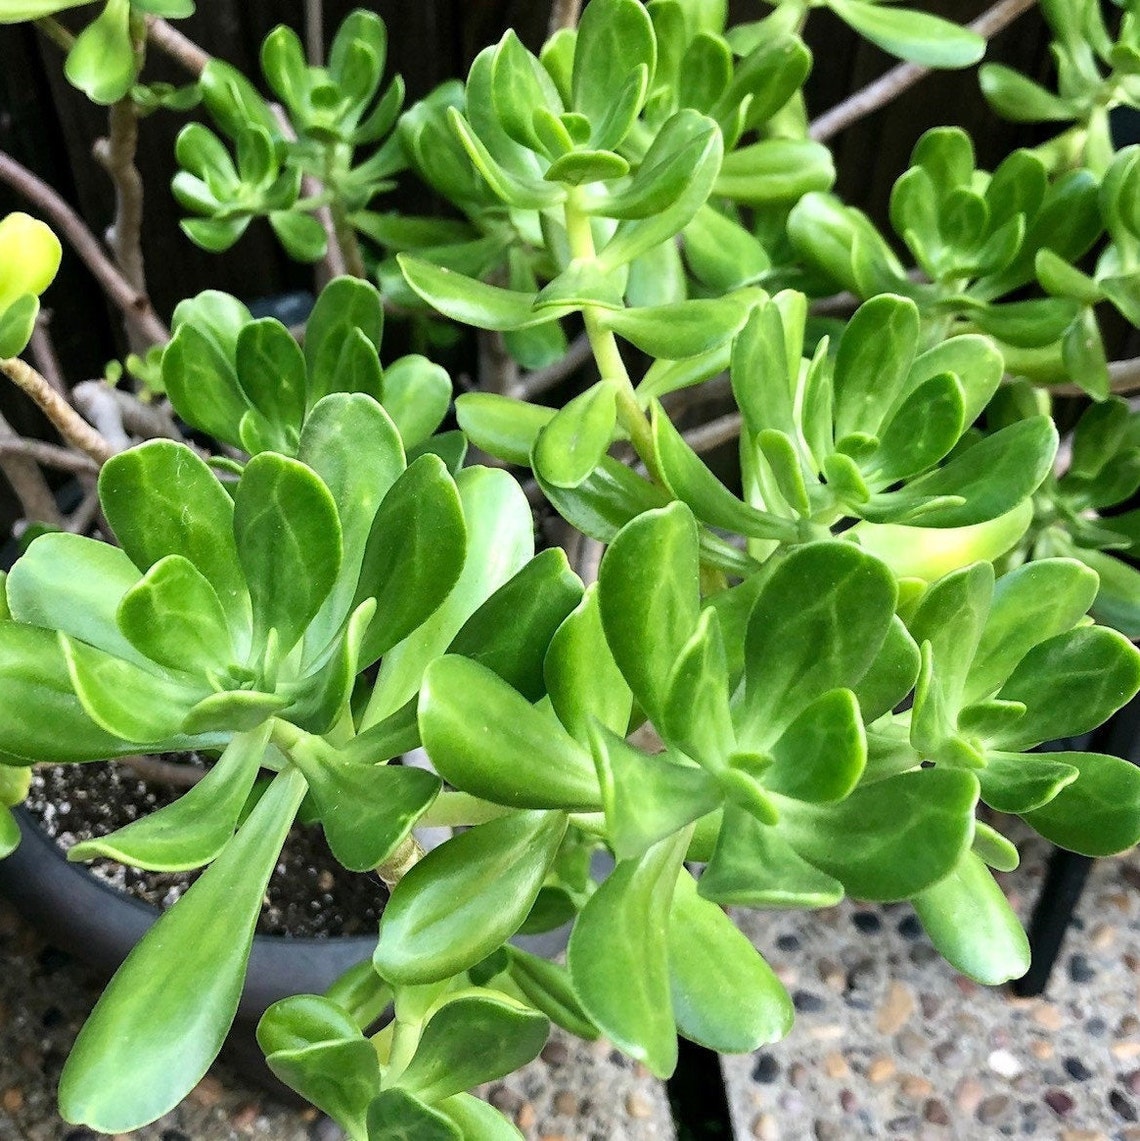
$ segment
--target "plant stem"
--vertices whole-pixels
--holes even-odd
[[[907,62],[896,66],[813,121],[810,126],[810,138],[819,141],[825,141],[894,100],[928,74],[931,69],[917,64]],[[1037,0],[1000,0],[966,27],[988,39],[1014,21],[1019,16],[1036,5]]]
[[[24,458],[42,466],[78,473],[96,475],[100,467],[88,455],[44,441],[22,438],[14,434],[9,435],[5,429],[9,428],[6,421],[0,420],[0,457]],[[47,520],[42,515],[28,516]]]
[[[413,835],[409,834],[401,843],[391,857],[378,865],[375,870],[377,875],[391,892],[402,879],[425,855],[425,851]]]
[[[53,495],[37,463],[37,457],[24,447],[27,442],[20,438],[4,417],[0,414],[0,470],[17,496],[23,517],[28,520],[35,520],[55,526],[62,526],[63,520]],[[59,449],[69,457],[72,453]]]
[[[138,112],[134,102],[128,95],[109,108],[109,136],[96,143],[94,153],[111,178],[115,194],[115,217],[107,235],[107,242],[124,277],[139,294],[145,296],[147,291],[141,240],[144,192],[142,178],[135,163],[138,141]],[[149,343],[135,316],[127,313],[125,322],[132,351],[144,352]]]
[[[135,321],[147,345],[166,343],[170,338],[169,330],[156,314],[148,297],[133,286],[103,250],[99,240],[74,210],[51,187],[5,152],[0,151],[0,181],[10,186],[46,215],[48,221],[66,237],[69,243],[87,266],[110,301],[130,320]]]
[[[508,393],[512,397],[528,400],[545,392],[559,384],[592,357],[592,349],[587,335],[583,333],[574,339],[561,359],[543,368],[534,370],[520,377]]]
[[[205,51],[165,20],[157,17],[147,17],[147,38],[153,45],[178,63],[196,78],[200,75],[212,57]]]
[[[40,32],[64,52],[69,52],[74,45],[76,37],[55,18],[50,16],[44,16],[35,20],[35,25]]]
[[[337,245],[343,258],[346,272],[351,275],[363,279],[367,277],[363,256],[353,228],[347,217],[343,205],[334,198],[329,207]]]
[[[602,326],[600,308],[593,305],[583,305],[582,312],[587,336],[602,379],[615,383],[618,420],[628,434],[635,450],[644,463],[651,478],[661,483],[651,425],[639,402],[613,333]],[[569,191],[565,205],[565,216],[570,254],[574,260],[593,260],[596,254],[589,216],[581,209],[576,188]]]
[[[552,36],[561,29],[572,29],[576,27],[580,15],[582,0],[554,0],[548,27],[548,36]]]
[[[7,376],[38,405],[66,441],[88,455],[100,466],[118,451],[98,432],[82,418],[36,370],[19,358],[0,359],[0,371]]]

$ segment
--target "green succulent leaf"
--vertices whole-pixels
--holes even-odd
[[[95,103],[109,105],[124,97],[136,79],[137,63],[130,31],[130,0],[107,0],[103,12],[78,35],[66,58],[64,72],[69,82],[81,90]]]
[[[271,630],[275,630],[280,649],[286,653],[298,641],[336,582],[342,556],[342,535],[337,508],[329,490],[312,470],[293,459],[266,452],[253,457],[245,468],[235,494],[233,528],[239,558],[252,602],[254,646],[265,646]]]
[[[603,627],[613,656],[639,704],[653,718],[660,716],[666,707],[669,681],[676,660],[696,627],[699,611],[699,552],[695,522],[687,508],[678,504],[641,514],[622,529],[604,555],[599,573],[598,597]]]
[[[590,738],[599,780],[611,847],[618,860],[635,859],[653,845],[675,834],[697,819],[720,807],[723,797],[717,782],[702,769],[679,764],[666,754],[648,756],[602,725],[594,725]]]
[[[804,139],[772,138],[736,149],[726,154],[716,178],[713,193],[750,206],[762,207],[795,203],[805,194],[829,190],[837,178],[831,153],[823,144]]]
[[[898,595],[894,577],[885,565],[848,544],[829,541],[805,545],[792,551],[767,578],[749,618],[745,644],[744,695],[735,712],[740,746],[752,749],[765,749],[805,707],[831,690],[855,686],[871,667],[889,631]]]
[[[986,757],[986,766],[976,773],[980,782],[982,800],[997,811],[1018,814],[1038,808],[1054,799],[1059,792],[1078,777],[1080,771],[1064,759],[1067,754],[1015,753],[989,752]]]
[[[645,1065],[658,1077],[671,1075],[677,1060],[676,1026],[672,1010],[668,941],[668,919],[671,899],[688,842],[687,830],[654,845],[638,859],[622,861],[585,904],[571,935],[568,952],[568,965],[576,993],[591,1019],[618,1048]]]
[[[588,742],[593,719],[623,737],[630,720],[632,709],[632,693],[616,664],[605,639],[598,602],[597,584],[590,586],[574,611],[566,617],[550,640],[543,664],[543,674],[552,705],[563,726],[579,742]]]
[[[237,1010],[245,969],[264,892],[290,825],[304,795],[304,783],[299,774],[284,773],[276,778],[232,841],[172,909],[166,912],[134,948],[100,999],[76,1041],[60,1079],[60,1111],[65,1120],[106,1132],[123,1132],[138,1128],[169,1111],[197,1084],[215,1058]],[[123,1069],[115,1045],[126,1040],[139,1043],[141,1051],[131,1067]],[[184,950],[192,945],[199,952],[189,957]]]
[[[701,897],[691,876],[684,871],[679,874],[671,903],[668,935],[670,987],[673,1009],[680,1034],[704,1046],[722,1053],[745,1053],[784,1037],[792,1027],[795,1012],[790,998],[774,972],[721,908]]]
[[[807,706],[786,729],[771,749],[772,764],[764,773],[762,779],[765,788],[797,800],[813,803],[827,803],[841,800],[853,790],[861,777],[866,763],[866,740],[857,700],[850,689],[836,689],[826,693]]]
[[[1036,831],[1059,846],[1093,857],[1109,856],[1131,848],[1140,840],[1140,770],[1129,762],[1116,757],[1093,753],[1065,752],[1057,754],[1043,754],[1045,758],[1073,766],[1080,771],[1076,780],[1061,789],[1053,799],[1039,808],[1023,813],[1023,817]]]
[[[729,340],[742,328],[756,299],[752,293],[743,291],[719,298],[691,300],[666,305],[608,310],[599,314],[598,323],[652,356],[669,359],[678,359],[706,353]]]
[[[495,457],[508,463],[529,466],[532,450],[541,430],[555,416],[555,410],[493,393],[472,392],[460,395],[456,401],[456,413],[459,424],[475,446]]]
[[[761,822],[752,814],[734,804],[728,804],[712,856],[698,886],[700,896],[719,904],[766,908],[817,908],[833,906],[843,898],[844,888],[840,881],[807,861],[782,836],[778,828]]]
[[[502,1077],[520,1068],[537,1056],[547,1039],[550,1028],[546,1018],[499,995],[458,996],[440,1007],[425,1026],[416,1052],[408,1066],[396,1079],[399,1088],[406,1089],[430,1104],[482,1083]]]
[[[362,664],[369,664],[421,626],[443,603],[461,576],[466,550],[466,529],[459,493],[442,460],[431,454],[416,459],[391,487],[377,510],[363,555],[355,602],[374,596],[378,601],[378,612],[367,632],[361,652]]]
[[[459,578],[443,602],[409,636],[385,653],[364,721],[364,729],[399,709],[417,692],[428,664],[445,652],[468,619],[498,588],[510,579],[534,556],[533,520],[528,502],[516,482],[504,472],[477,467],[465,469],[455,477],[467,533],[466,559]]]
[[[458,1125],[444,1112],[427,1104],[419,1098],[399,1087],[385,1089],[369,1104],[367,1111],[367,1141],[463,1141],[463,1133]]]
[[[572,399],[559,410],[539,431],[533,448],[532,465],[548,483],[561,487],[572,488],[581,484],[594,469],[610,446],[617,423],[617,383],[603,380]]]
[[[998,985],[1025,974],[1030,965],[1029,941],[1019,920],[983,861],[972,852],[967,852],[946,877],[917,895],[911,901],[925,930],[938,950],[958,971],[985,985]]]
[[[566,829],[566,816],[557,812],[514,812],[463,832],[429,853],[403,877],[386,906],[373,963],[383,978],[402,984],[433,982],[474,966],[514,934],[523,923],[546,876]]]
[[[599,0],[594,9],[584,12],[578,26],[571,81],[571,105],[574,111],[584,116],[592,124],[591,141],[596,143],[603,136],[603,129],[631,74],[641,67],[645,69],[647,83],[656,67],[656,40],[651,20],[643,5],[633,0]],[[611,147],[621,141],[620,136],[603,144]]]
[[[515,807],[590,811],[602,805],[592,760],[585,748],[568,735],[550,711],[535,707],[488,668],[450,654],[430,664],[425,675],[419,703],[419,723],[423,742],[437,770],[450,784],[490,801]]]
[[[985,51],[986,41],[983,37],[956,24],[921,11],[858,0],[828,0],[828,6],[861,35],[886,51],[903,59],[929,67],[964,68],[979,62]]]
[[[964,771],[936,768],[904,773],[857,789],[839,804],[817,806],[779,797],[780,833],[803,858],[842,883],[846,892],[855,898],[888,901],[911,897],[949,874],[972,841],[979,786],[975,776]]]
[[[322,290],[307,323],[304,341],[304,354],[308,372],[307,407],[311,408],[327,393],[345,390],[345,354],[360,351],[353,343],[353,332],[358,331],[378,353],[383,333],[383,308],[379,292],[369,283],[353,277],[341,277],[333,280]],[[379,398],[379,391],[369,391],[374,397]]]
[[[266,1010],[257,1027],[257,1038],[272,1073],[318,1108],[359,1131],[363,1127],[370,1103],[380,1092],[380,1077],[374,1048],[343,1008],[324,997],[313,995],[297,995],[276,1002]]]

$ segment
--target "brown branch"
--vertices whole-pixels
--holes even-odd
[[[906,62],[896,66],[810,123],[809,134],[813,140],[824,141],[831,138],[851,125],[891,102],[928,74],[931,69],[917,64]],[[1022,14],[1036,5],[1037,0],[1000,0],[966,27],[988,39],[1006,27]]]
[[[147,784],[157,784],[177,788],[187,789],[197,784],[209,772],[206,768],[166,761],[150,756],[131,756],[119,759],[121,763]]]
[[[558,385],[591,358],[592,351],[587,334],[583,333],[570,343],[566,353],[561,359],[543,368],[532,371],[522,376],[508,389],[507,394],[513,397],[526,400],[541,394]]]
[[[696,454],[700,454],[711,450],[739,436],[742,424],[742,415],[737,412],[725,415],[684,433],[683,437]]]
[[[132,441],[130,435],[124,425],[122,413],[109,388],[103,381],[83,381],[72,390],[72,403],[116,453],[130,448]]]
[[[100,465],[116,453],[116,449],[72,408],[36,370],[19,358],[0,359],[0,371],[8,377],[37,404],[67,442],[88,455]]]
[[[2,430],[8,426],[5,421],[0,430],[0,457],[20,458],[25,457],[36,464],[61,470],[94,475],[98,473],[99,467],[97,463],[85,454],[44,441],[22,438],[13,433],[9,435]]]
[[[1108,366],[1111,393],[1120,396],[1134,395],[1140,392],[1140,357],[1110,362]],[[1065,396],[1088,396],[1087,390],[1073,383],[1065,384],[1045,384],[1041,386],[1052,395]]]
[[[25,449],[17,447],[26,443],[15,432],[4,417],[0,414],[0,469],[18,498],[23,516],[28,520],[35,520],[55,526],[62,526],[62,517],[52,493],[34,457]]]
[[[112,105],[109,111],[109,136],[95,143],[94,155],[107,172],[113,184],[115,196],[115,216],[106,236],[107,243],[123,276],[139,294],[145,296],[147,291],[141,241],[144,190],[141,175],[135,163],[138,141],[138,112],[134,101],[128,96]],[[144,352],[148,345],[145,334],[137,326],[137,319],[128,312],[126,324],[131,349]]]
[[[147,17],[147,38],[151,44],[167,55],[195,77],[199,76],[212,58],[210,54],[204,50],[165,20],[157,17]]]
[[[162,344],[170,339],[169,330],[156,314],[148,297],[133,287],[113,261],[105,254],[99,241],[82,219],[55,190],[5,152],[0,151],[0,181],[10,186],[41,211],[52,225],[62,233],[87,266],[111,302],[128,318],[135,321],[147,344]]]
[[[504,394],[512,391],[517,385],[518,366],[507,350],[502,333],[486,330],[479,330],[477,335],[479,391]]]
[[[92,422],[99,426],[101,416],[116,430],[142,439],[165,438],[181,441],[185,439],[174,420],[166,403],[146,403],[131,393],[112,386],[103,380],[88,380],[76,386],[73,393],[73,401]]]
[[[304,0],[304,22],[305,34],[304,38],[307,61],[311,67],[321,66],[324,61],[324,37],[323,0]]]
[[[57,392],[66,399],[68,390],[49,330],[50,314],[41,307],[28,346],[32,359],[37,369]]]
[[[69,532],[77,534],[86,534],[99,511],[100,501],[96,482],[92,481],[82,501],[67,519],[66,528]]]
[[[552,7],[548,28],[548,36],[552,36],[561,29],[573,29],[577,25],[582,5],[582,0],[554,0]]]

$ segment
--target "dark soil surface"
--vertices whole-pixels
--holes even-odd
[[[263,934],[302,936],[337,936],[375,932],[388,892],[375,876],[349,873],[331,855],[319,826],[295,825],[291,830],[270,883],[257,930]],[[126,766],[112,762],[37,766],[25,806],[64,852],[78,841],[107,834],[175,800],[182,790],[143,781]],[[103,880],[137,898],[164,909],[173,904],[200,873],[148,873],[104,858],[91,862],[91,870]],[[201,766],[203,761],[190,756],[185,763]]]

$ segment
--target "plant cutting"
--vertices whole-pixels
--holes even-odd
[[[1137,151],[1112,148],[1106,109],[1135,102],[1136,21],[1091,2],[1042,5],[1057,40],[1058,95],[991,65],[981,82],[999,112],[1077,124],[982,171],[966,133],[950,127],[924,133],[891,198],[893,238],[833,194],[834,162],[806,108],[808,4],[781,2],[759,20],[727,29],[724,5],[693,0],[591,0],[534,54],[510,31],[456,79],[402,112],[402,83],[384,79],[385,25],[365,11],[348,16],[319,66],[286,27],[269,33],[261,58],[267,90],[182,40],[172,24],[191,4],[111,2],[78,33],[54,14],[85,5],[0,3],[3,19],[33,18],[67,50],[67,75],[117,117],[201,103],[212,122],[182,129],[174,187],[187,239],[221,253],[266,219],[289,254],[334,269],[300,335],[216,290],[182,301],[167,331],[138,325],[118,408],[168,412],[175,436],[116,449],[21,360],[55,249],[40,230],[11,256],[2,370],[39,401],[72,449],[97,485],[98,535],[43,528],[6,576],[0,638],[0,795],[18,801],[30,765],[195,749],[215,758],[207,776],[167,808],[69,851],[76,861],[105,855],[144,869],[206,869],[128,957],[80,1033],[59,1084],[63,1117],[111,1133],[153,1121],[187,1094],[215,1057],[235,1010],[260,902],[286,832],[299,812],[318,820],[338,861],[391,887],[373,957],[322,994],[285,998],[264,1015],[258,1036],[273,1072],[362,1140],[517,1138],[516,1127],[468,1091],[535,1058],[553,1022],[585,1038],[603,1036],[663,1078],[676,1066],[678,1035],[721,1052],[746,1052],[786,1035],[794,1012],[782,985],[724,908],[819,908],[843,899],[910,902],[936,948],[961,973],[997,985],[1028,969],[1027,938],[992,873],[1017,867],[999,814],[1018,816],[1050,841],[1093,856],[1125,851],[1140,839],[1140,772],[1114,756],[1038,748],[1095,728],[1140,691],[1134,496],[1140,484],[1134,416],[1123,401],[1136,365],[1108,361],[1103,312],[1134,320]],[[995,25],[1027,6],[1007,3],[969,30],[894,4],[830,0],[832,11],[882,48],[920,66],[972,67]],[[451,324],[475,329],[509,364],[454,400],[449,374],[423,354],[387,358],[384,326],[409,320],[427,347]],[[601,563],[535,547],[531,501],[540,499],[599,551]],[[394,178],[422,180],[454,208],[445,220],[376,209]],[[189,92],[145,83],[146,48],[172,51],[192,72]],[[513,935],[570,926],[565,965],[521,951]],[[686,426],[685,403],[719,386],[734,408],[714,425]],[[709,436],[739,439],[738,470],[723,479],[701,457]],[[414,829],[451,826],[453,837],[425,855]],[[1083,401],[1075,430],[1052,404],[1057,393]],[[549,406],[534,402],[551,376],[571,387]],[[590,871],[599,850],[617,865],[600,883]],[[469,442],[504,467],[467,463]],[[422,745],[431,771],[399,762]]]

